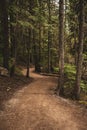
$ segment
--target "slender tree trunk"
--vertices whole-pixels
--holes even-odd
[[[31,53],[30,55],[31,47],[31,40],[32,32],[31,34],[32,30],[33,29],[29,28],[29,37],[27,43],[27,68],[26,77],[30,77],[30,59]],[[34,1],[30,0],[29,5],[29,11],[31,14],[32,16],[33,12],[32,9],[33,3],[32,2]],[[31,23],[33,22],[31,21],[30,21]],[[28,43],[28,41],[29,41],[29,42]]]
[[[79,42],[78,55],[77,69],[76,74],[76,82],[74,90],[74,94],[76,99],[79,99],[80,95],[80,87],[81,79],[82,71],[82,67],[83,57],[82,59],[83,51],[83,43],[84,33],[84,29],[83,31],[84,27],[83,28],[84,24],[84,0],[79,0],[79,5],[80,9],[79,12],[80,10],[79,19],[79,38],[78,36]]]
[[[13,15],[13,9],[11,7],[12,3],[13,5],[13,0],[11,0],[10,3],[10,36],[11,40],[10,38],[11,42],[11,63],[12,61],[10,71],[10,77],[13,77],[15,72],[16,58],[16,43],[15,32],[15,28],[12,24],[12,22],[15,22],[15,19]]]
[[[0,4],[1,12],[1,26],[2,36],[3,50],[3,66],[8,69],[9,69],[9,37],[8,24],[8,10],[7,1],[6,0],[2,0]]]
[[[75,52],[75,64],[77,67],[77,61],[78,57],[77,50],[78,52],[78,47],[76,39],[76,29],[74,32],[74,40]]]
[[[41,73],[41,23],[39,23],[39,69]]]
[[[32,40],[32,44],[34,45],[32,45],[34,53],[34,58],[35,70],[36,72],[40,72],[39,58],[39,45],[37,44],[38,42],[37,36],[38,34],[35,29],[32,29],[32,36],[33,34]],[[36,7],[38,7],[38,1],[32,0],[30,0],[30,3],[29,1],[31,9],[30,10],[31,15],[34,16],[36,15],[36,13],[33,9]],[[32,20],[32,24],[36,27],[38,26],[38,24],[33,22]],[[39,42],[39,44],[40,44],[40,43]]]
[[[60,0],[59,3],[59,77],[58,81],[57,94],[59,95],[63,95],[64,93],[64,0]]]
[[[26,77],[30,77],[30,70],[29,72],[30,68],[30,51],[31,47],[30,49],[31,41],[31,29],[29,29],[29,42],[27,44],[27,70]]]
[[[26,77],[29,78],[30,76],[30,48],[27,48],[27,70]]]
[[[42,1],[40,0],[38,2],[39,14],[40,15],[39,18],[39,63],[40,73],[41,71],[41,49],[42,37],[41,33],[42,33],[41,18],[42,8]]]
[[[36,33],[34,29],[33,31],[33,42],[34,46],[33,44],[34,48],[34,56],[35,68],[35,72],[40,72],[39,63],[38,50],[36,42]]]
[[[51,58],[50,60],[51,55],[50,51],[51,43],[51,34],[50,29],[51,17],[51,13],[50,0],[48,0],[48,11],[49,15],[48,22],[49,25],[48,30],[48,73],[50,73],[51,69]]]

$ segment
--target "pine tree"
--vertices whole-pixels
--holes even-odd
[[[8,4],[6,0],[5,0],[1,1],[0,7],[1,9],[1,30],[2,36],[3,50],[3,66],[8,69],[9,69],[9,37],[8,24]]]
[[[84,32],[84,26],[83,28],[84,24],[84,0],[79,0],[79,35],[78,40],[79,42],[78,55],[77,67],[76,74],[76,82],[74,90],[75,98],[78,99],[79,99],[80,95],[80,86],[81,82],[82,70],[83,56],[82,57],[83,53],[83,46]]]
[[[57,94],[59,95],[63,95],[64,93],[64,0],[60,0],[59,3],[59,77],[58,81]]]

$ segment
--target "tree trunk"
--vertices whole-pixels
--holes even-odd
[[[49,27],[48,28],[48,73],[50,73],[51,69],[51,58],[50,60],[51,54],[50,50],[51,46],[51,33],[50,29],[51,19],[51,13],[50,0],[48,0],[48,11],[49,15],[48,20]]]
[[[39,22],[39,40],[38,38],[39,42],[39,53],[38,57],[39,61],[37,62],[39,62],[38,66],[39,64],[39,70],[41,73],[41,24]]]
[[[31,29],[29,29],[29,42],[27,44],[27,71],[26,76],[27,78],[30,77],[30,70],[29,72],[30,66],[30,51],[31,39]]]
[[[16,58],[16,44],[15,31],[15,27],[11,24],[16,21],[15,20],[15,19],[13,15],[15,15],[13,13],[13,9],[10,7],[10,31],[11,45],[11,63],[12,61],[10,71],[10,77],[13,77],[15,72]],[[13,4],[13,0],[10,1],[10,6]]]
[[[29,71],[30,67],[30,48],[27,48],[27,70],[26,77],[29,78],[30,76],[30,69]]]
[[[60,0],[59,3],[59,77],[58,81],[57,94],[59,95],[63,95],[64,93],[64,0]]]
[[[84,0],[80,0],[79,3],[79,9],[80,7],[79,13],[80,11],[79,18],[79,35],[78,40],[79,42],[78,55],[77,69],[76,74],[76,82],[74,90],[74,94],[76,99],[79,99],[80,95],[80,87],[81,79],[82,71],[82,67],[83,57],[82,59],[83,51],[83,44],[84,32],[83,28],[84,30],[83,25],[84,27]]]
[[[8,69],[9,69],[9,38],[8,25],[8,10],[7,1],[6,0],[2,0],[0,4],[1,12],[1,25],[2,29],[1,27],[2,35],[3,50],[3,66]]]

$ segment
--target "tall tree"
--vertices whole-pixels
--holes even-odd
[[[76,82],[74,90],[75,98],[78,99],[79,99],[80,95],[80,87],[82,72],[82,68],[83,58],[82,54],[83,56],[83,45],[84,31],[84,26],[83,28],[84,24],[84,0],[79,0],[79,34],[78,39],[79,43],[78,54],[77,69],[76,74]]]
[[[1,26],[2,36],[3,50],[3,66],[8,69],[9,69],[9,37],[8,24],[8,5],[7,0],[3,0],[3,2],[2,0],[0,4],[1,12]]]
[[[27,71],[26,76],[27,78],[30,77],[30,50],[31,38],[31,29],[29,29],[29,38],[28,39],[30,40],[27,40]]]
[[[15,71],[16,59],[16,48],[17,50],[16,39],[15,35],[16,31],[15,33],[16,26],[15,28],[12,23],[15,23],[16,19],[14,15],[14,11],[12,7],[12,6],[14,3],[14,1],[12,0],[8,3],[10,4],[10,9],[9,7],[10,11],[9,9],[10,14],[9,12],[10,20],[10,34],[11,48],[11,64],[10,73],[10,77],[14,76]]]
[[[51,22],[51,0],[48,0],[48,16],[49,14],[48,19],[48,25],[49,23],[48,28],[48,72],[50,72],[51,66],[51,54],[50,50],[51,44],[51,32],[50,28]]]
[[[29,37],[27,43],[27,68],[26,77],[30,77],[30,58],[31,44],[31,34],[32,30],[29,26],[29,31],[28,29],[29,35],[28,34]],[[32,16],[32,1],[30,0],[29,3],[29,11]],[[30,22],[32,23],[31,19]]]
[[[59,3],[59,77],[58,81],[57,94],[59,95],[63,95],[64,89],[64,0],[60,0]]]

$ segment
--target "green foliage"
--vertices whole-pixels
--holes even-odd
[[[87,81],[82,80],[81,83],[81,88],[83,92],[87,93]]]
[[[64,72],[65,74],[65,85],[64,85],[66,90],[67,90],[68,95],[69,94],[72,93],[75,83],[76,73],[76,67],[73,65],[69,64],[65,64]],[[87,81],[81,80],[81,84],[80,87],[83,92],[87,93]]]
[[[86,106],[87,108],[87,101],[81,100],[78,102],[82,105]],[[86,99],[87,99],[87,98],[86,97]]]
[[[15,70],[15,74],[20,76],[23,75],[22,71],[20,67],[16,67]]]
[[[19,20],[17,21],[20,26],[24,28],[32,28],[33,30],[34,26],[29,22],[21,20]]]
[[[86,51],[83,55],[83,58],[86,62],[87,60],[87,53]]]
[[[76,69],[74,65],[69,64],[65,64],[64,72],[65,78],[65,88],[69,87],[70,88],[72,89],[74,85],[75,79]]]
[[[58,67],[54,67],[53,69],[54,73],[58,73],[59,69]]]
[[[64,72],[66,77],[67,75],[68,79],[73,79],[74,81],[76,72],[76,67],[73,65],[69,64],[65,64]]]

